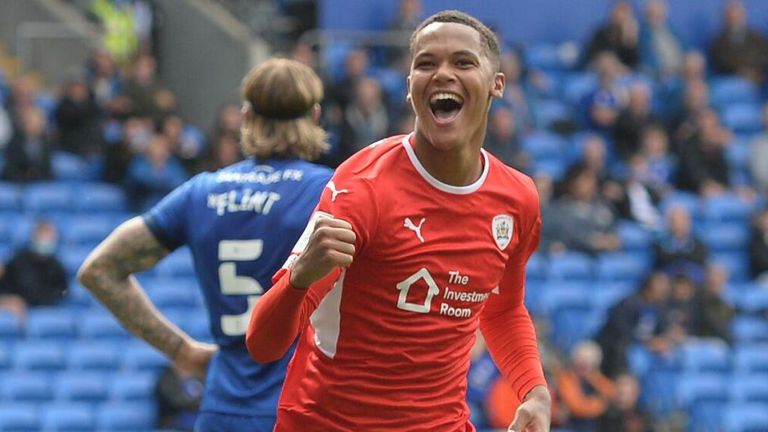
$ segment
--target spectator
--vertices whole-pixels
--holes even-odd
[[[641,170],[637,173],[639,181],[649,188],[656,198],[661,198],[674,188],[672,182],[675,177],[677,161],[669,152],[669,142],[666,130],[662,127],[658,125],[649,125],[641,131],[640,140],[640,154],[644,161],[644,165]]]
[[[48,180],[52,178],[51,158],[52,146],[46,132],[46,119],[42,111],[31,105],[20,112],[20,128],[15,134],[5,151],[5,164],[2,177],[6,180],[21,182]]]
[[[489,353],[481,333],[477,332],[476,340],[470,353],[470,368],[467,377],[467,402],[470,408],[472,424],[478,427],[485,427],[489,420],[484,406],[493,383],[501,376]],[[512,419],[506,424],[509,425]]]
[[[629,68],[634,69],[639,65],[640,55],[638,43],[639,33],[638,24],[630,3],[624,0],[619,0],[612,7],[609,20],[596,30],[587,46],[586,53],[586,61],[590,62],[597,58],[602,52],[608,51],[614,53],[620,62]]]
[[[421,0],[400,0],[399,4],[398,13],[389,26],[389,31],[398,32],[402,35],[399,38],[401,43],[393,45],[388,51],[389,63],[393,65],[400,63],[407,62],[409,57],[409,53],[407,48],[411,33],[415,30],[422,19],[422,7]]]
[[[366,77],[369,65],[369,59],[368,52],[362,48],[357,48],[349,52],[345,61],[343,75],[338,78],[336,82],[328,86],[330,89],[328,100],[328,104],[329,108],[328,113],[329,120],[333,125],[337,125],[341,124],[347,106],[354,99],[358,81]]]
[[[585,341],[576,345],[571,352],[571,363],[570,367],[560,372],[556,378],[559,397],[565,408],[571,413],[568,428],[576,432],[592,432],[596,430],[597,421],[606,411],[609,405],[609,401],[614,398],[616,389],[613,382],[599,371],[603,356],[600,348],[594,341]]]
[[[3,152],[10,141],[13,135],[14,129],[9,116],[4,106],[0,105],[0,152]]]
[[[552,202],[545,211],[544,216],[543,243],[550,252],[557,252],[565,249],[582,251],[592,253],[617,250],[621,247],[621,243],[614,231],[615,217],[610,207],[599,197],[596,175],[583,164],[577,164],[569,169],[565,177],[566,194]]]
[[[188,173],[193,174],[197,172],[202,168],[203,158],[206,153],[205,142],[199,142],[184,135],[185,123],[178,115],[169,115],[162,120],[158,133],[162,134],[169,142],[171,151],[182,164]]]
[[[203,395],[204,383],[200,378],[180,370],[176,366],[171,365],[165,367],[158,377],[155,388],[155,395],[157,407],[157,427],[177,431],[193,431],[194,425]]]
[[[705,283],[697,296],[696,314],[698,317],[698,326],[696,330],[696,335],[703,337],[716,337],[730,343],[732,339],[730,329],[732,319],[736,313],[733,307],[726,302],[723,297],[728,278],[728,272],[726,268],[720,265],[709,265],[707,270]]]
[[[492,109],[489,121],[489,128],[484,146],[487,150],[506,164],[519,170],[525,170],[529,164],[529,158],[527,154],[522,151],[521,146],[520,134],[516,118],[510,109],[505,106],[500,105]]]
[[[708,256],[708,250],[702,241],[693,233],[691,217],[687,209],[681,206],[673,206],[667,212],[667,228],[654,243],[655,267],[669,273],[685,274],[695,281],[699,282],[703,280],[704,269]]]
[[[632,374],[622,374],[615,378],[615,396],[611,401],[609,408],[601,417],[598,422],[597,432],[655,432],[654,420],[650,413],[640,407],[638,404],[640,393],[640,386],[638,381]]]
[[[732,140],[732,133],[722,126],[718,114],[710,109],[706,109],[697,116],[696,131],[692,137],[681,144],[679,154],[680,168],[678,174],[678,188],[694,192],[706,197],[723,193],[729,186],[729,166],[725,157],[725,148]]]
[[[218,136],[232,134],[239,136],[241,125],[241,107],[233,103],[227,103],[219,109],[216,119],[216,121],[211,130],[211,138],[214,142]]]
[[[29,75],[19,75],[12,83],[9,96],[5,99],[5,109],[10,119],[12,125],[15,130],[21,128],[21,122],[22,113],[28,109],[36,107],[35,100],[38,93],[38,83]]]
[[[710,109],[709,104],[709,87],[704,80],[692,80],[685,83],[685,87],[679,107],[669,114],[668,119],[669,129],[673,135],[674,140],[677,144],[674,149],[675,153],[679,153],[681,144],[693,138],[698,130],[698,118],[704,112]]]
[[[97,51],[91,57],[87,69],[87,82],[96,102],[103,111],[113,118],[123,119],[127,115],[130,108],[130,100],[123,94],[124,82],[120,70],[116,67],[113,57],[106,51]]]
[[[609,310],[604,324],[597,336],[597,340],[604,353],[604,360],[601,368],[604,374],[610,377],[615,377],[627,371],[628,365],[626,351],[634,343],[639,343],[654,352],[663,353],[670,352],[676,342],[666,334],[668,327],[666,307],[670,291],[670,285],[668,276],[661,272],[652,272],[642,284],[638,292],[625,298]]]
[[[768,207],[763,209],[755,216],[751,231],[749,250],[750,268],[750,272],[753,278],[757,279],[762,284],[768,286]]]
[[[518,130],[522,133],[528,133],[534,126],[531,110],[528,85],[524,79],[524,74],[523,65],[517,52],[511,50],[504,53],[500,59],[500,67],[506,78],[503,102],[511,111],[514,117]]]
[[[694,283],[685,272],[681,272],[672,276],[671,287],[671,293],[667,310],[668,317],[667,320],[669,325],[668,334],[673,335],[676,340],[681,342],[687,338],[696,335],[700,325],[699,321],[700,317],[696,300],[697,290]]]
[[[58,233],[56,227],[48,221],[39,220],[34,227],[29,244],[15,253],[6,266],[0,282],[0,308],[9,308],[23,319],[28,306],[52,305],[61,301],[67,293],[68,285],[68,279],[65,269],[55,255],[58,241]]]
[[[341,157],[340,162],[371,143],[379,140],[389,132],[390,122],[387,109],[384,103],[381,88],[378,82],[371,78],[362,78],[355,82],[354,100],[345,108],[341,144]]]
[[[661,224],[662,217],[659,211],[656,207],[658,200],[658,196],[649,184],[650,170],[648,158],[641,154],[637,154],[629,160],[629,175],[624,187],[624,198],[617,207],[622,217],[636,221],[648,229],[655,230],[659,228]]]
[[[723,29],[715,38],[710,47],[709,54],[712,67],[715,72],[723,74],[736,74],[750,80],[759,85],[764,81],[764,71],[768,63],[768,40],[759,32],[748,27],[746,9],[740,0],[729,0],[724,7],[724,15]]]
[[[683,58],[683,62],[680,74],[663,78],[660,82],[659,90],[661,90],[660,103],[655,107],[660,115],[667,123],[670,127],[670,130],[674,130],[673,126],[680,122],[685,113],[684,100],[684,95],[687,90],[688,84],[692,82],[699,81],[705,83],[707,79],[707,72],[706,57],[699,51],[693,50],[686,53]]]
[[[139,117],[147,117],[151,118],[155,121],[159,121],[173,110],[175,106],[175,98],[172,93],[161,84],[156,75],[156,61],[150,54],[144,54],[138,57],[133,67],[133,73],[130,79],[126,82],[125,89],[125,94],[130,101],[131,111],[132,115]]]
[[[763,131],[751,140],[749,152],[749,163],[750,173],[756,188],[763,193],[768,193],[768,104],[763,105]]]
[[[603,52],[595,59],[594,66],[598,76],[599,82],[598,88],[585,99],[588,126],[591,129],[608,134],[614,126],[620,111],[626,106],[627,98],[625,89],[620,86],[618,82],[619,77],[625,73],[625,69],[613,53]]]
[[[651,90],[647,84],[643,82],[637,82],[630,87],[628,94],[628,103],[626,107],[620,111],[614,124],[613,129],[613,135],[616,152],[618,157],[625,162],[640,149],[640,136],[644,128],[658,121],[652,112]]]
[[[125,183],[128,196],[132,198],[133,208],[137,211],[143,211],[149,208],[176,187],[185,181],[187,176],[180,162],[172,153],[167,139],[161,135],[154,135],[144,153],[134,156],[128,167]]]
[[[217,140],[213,142],[213,144],[210,149],[211,155],[209,158],[210,165],[208,170],[214,171],[237,162],[243,159],[238,136],[233,134],[224,134],[218,136]]]
[[[640,29],[639,42],[640,55],[643,67],[652,73],[654,77],[663,80],[678,75],[682,70],[685,47],[679,34],[672,29],[668,21],[668,12],[666,0],[651,0],[646,3],[645,12],[645,21]]]
[[[59,145],[60,149],[85,158],[103,155],[102,129],[100,124],[101,112],[84,80],[76,79],[65,84],[64,88],[55,113],[59,136]]]

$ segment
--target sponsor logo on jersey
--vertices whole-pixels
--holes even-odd
[[[417,237],[421,243],[424,243],[424,239],[421,232],[421,229],[426,219],[422,217],[418,225],[414,224],[410,218],[406,217],[404,220],[404,227],[412,231],[414,231]]]
[[[331,179],[326,186],[331,192],[332,194],[331,198],[331,202],[335,202],[336,199],[339,194],[345,193],[349,193],[349,189],[337,189],[335,184]]]
[[[222,171],[216,174],[216,182],[220,183],[225,182],[248,183],[254,183],[264,185],[268,185],[284,181],[301,181],[305,172],[295,169],[275,170],[272,167],[264,165],[255,166],[256,171],[246,172],[236,172]]]
[[[509,244],[512,238],[513,230],[513,220],[512,216],[504,214],[505,215],[498,215],[493,218],[492,225],[492,234],[495,242],[499,249],[504,250]]]

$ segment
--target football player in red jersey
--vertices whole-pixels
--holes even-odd
[[[478,20],[460,11],[444,11],[427,18],[412,35],[408,99],[417,117],[413,134],[386,138],[358,152],[339,167],[323,193],[313,218],[284,268],[275,275],[273,288],[255,306],[245,339],[253,359],[264,363],[279,358],[300,335],[279,404],[276,431],[474,431],[465,400],[470,352],[478,326],[495,361],[521,401],[509,431],[548,432],[551,400],[543,375],[532,322],[523,302],[526,261],[538,246],[541,224],[538,197],[532,179],[506,166],[482,149],[492,99],[502,96],[505,80],[499,69],[499,47],[495,35]]]

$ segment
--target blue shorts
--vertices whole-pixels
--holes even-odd
[[[239,415],[210,412],[199,412],[195,423],[194,432],[272,432],[276,421],[276,416],[243,416]]]

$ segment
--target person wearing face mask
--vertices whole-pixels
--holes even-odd
[[[61,301],[67,293],[68,283],[66,271],[60,261],[55,255],[58,241],[58,233],[56,227],[48,221],[40,220],[35,225],[29,244],[17,252],[6,265],[4,273],[0,282],[0,308],[9,309],[22,317],[27,306],[53,305]]]

